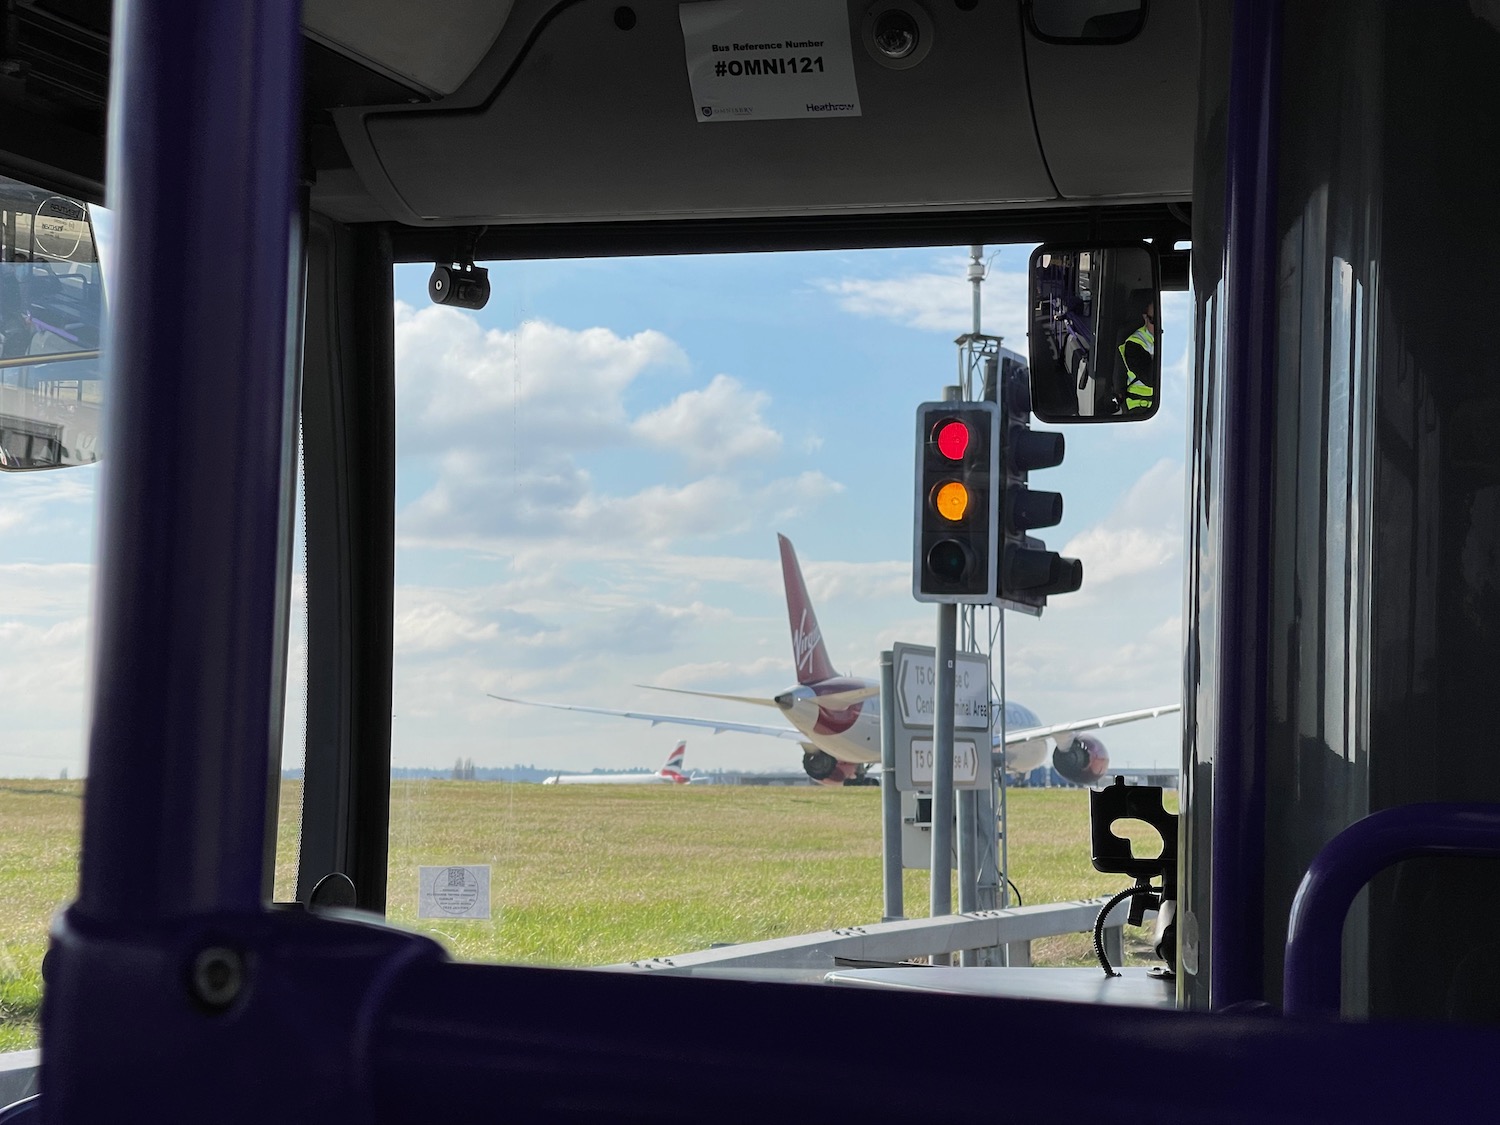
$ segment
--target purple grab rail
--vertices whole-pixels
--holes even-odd
[[[1473,803],[1419,803],[1378,811],[1351,825],[1327,843],[1310,864],[1291,907],[1285,960],[1284,1009],[1286,1015],[1336,1019],[1340,1015],[1342,932],[1346,916],[1355,896],[1379,872],[1398,861],[1420,857],[1500,857],[1500,805]]]
[[[1264,881],[1266,777],[1267,606],[1270,598],[1269,477],[1245,467],[1269,464],[1275,363],[1277,154],[1279,122],[1280,3],[1239,3],[1235,5],[1227,114],[1224,264],[1226,321],[1222,391],[1224,482],[1221,502],[1211,518],[1222,526],[1222,542],[1215,553],[1223,560],[1217,578],[1219,670],[1207,683],[1218,711],[1211,796],[1194,792],[1195,816],[1209,817],[1211,886],[1207,907],[1209,1002],[1214,1009],[1263,997],[1264,960],[1259,896],[1235,893],[1231,888],[1260,887]]]

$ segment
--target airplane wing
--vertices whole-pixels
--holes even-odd
[[[765,706],[779,707],[778,703],[772,698],[757,697],[666,687],[651,685],[638,684],[634,686],[650,690],[669,692],[703,698],[707,698]]]
[[[486,693],[488,697],[501,701],[560,710],[627,718],[648,721],[653,725],[666,724],[693,726],[708,729],[715,733],[728,732],[756,734],[801,742],[806,736],[789,726],[784,727],[642,712],[606,709],[586,706],[526,700]]]
[[[1159,716],[1180,710],[1181,704],[1172,704],[1066,722],[1042,727],[1032,727],[1006,731],[1005,745],[1013,745],[1045,737],[1106,727]]]
[[[790,706],[791,692],[775,698],[766,698],[639,684],[635,686],[651,690],[670,692],[704,698],[783,708]],[[819,694],[814,699],[822,706],[837,709],[842,709],[879,695],[880,688],[876,685],[862,688],[855,688],[840,692]]]

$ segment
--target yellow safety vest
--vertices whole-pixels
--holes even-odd
[[[1154,398],[1154,388],[1147,384],[1130,367],[1126,352],[1126,346],[1132,342],[1137,344],[1154,357],[1154,336],[1150,330],[1143,326],[1135,330],[1118,349],[1128,377],[1126,388],[1126,410],[1142,409],[1150,407]]]

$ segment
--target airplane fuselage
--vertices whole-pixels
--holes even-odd
[[[805,737],[808,742],[841,761],[865,764],[879,762],[881,757],[880,704],[877,696],[840,708],[819,706],[817,696],[867,689],[877,686],[866,680],[844,677],[836,677],[813,684],[800,684],[776,697],[776,702],[788,719]]]
[[[813,684],[799,685],[777,696],[776,701],[789,721],[806,737],[806,741],[841,761],[862,764],[877,763],[881,758],[881,722],[878,696],[841,707],[819,706],[818,697],[868,689],[878,686],[872,681],[849,677],[836,677]],[[1010,773],[1025,773],[1042,765],[1053,749],[1052,739],[1043,737],[1012,745],[1005,754]],[[1037,715],[1018,703],[1006,702],[1006,728],[1017,730],[1041,726]],[[998,753],[1000,746],[997,737],[994,744]]]
[[[543,779],[542,785],[572,785],[576,784],[613,785],[681,784],[686,782],[686,778],[678,779],[658,773],[602,774],[557,775]]]

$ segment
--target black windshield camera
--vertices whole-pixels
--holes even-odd
[[[435,304],[448,305],[475,310],[484,308],[490,296],[490,288],[487,269],[469,264],[436,264],[430,277],[428,289],[430,298]]]

